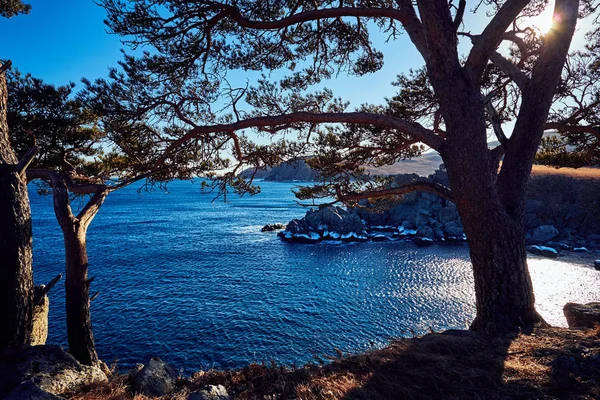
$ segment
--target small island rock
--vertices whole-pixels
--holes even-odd
[[[261,228],[261,232],[271,232],[276,230],[280,230],[285,228],[285,225],[281,223],[276,223],[272,224],[268,224]]]

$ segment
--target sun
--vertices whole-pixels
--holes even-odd
[[[553,4],[548,5],[541,14],[531,19],[531,23],[535,29],[536,29],[541,33],[539,34],[545,35],[552,29],[554,25],[553,10],[554,9]]]

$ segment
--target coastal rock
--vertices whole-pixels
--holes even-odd
[[[551,240],[556,237],[559,233],[558,229],[552,225],[543,225],[538,227],[531,232],[527,234],[527,238],[532,242],[537,243],[544,243]]]
[[[18,389],[19,384],[29,380],[42,391],[56,395],[75,390],[82,386],[107,381],[107,377],[99,368],[82,365],[58,346],[50,345],[16,348],[5,348],[0,351],[0,399],[14,390],[27,390],[27,388]]]
[[[157,357],[153,357],[135,376],[131,382],[132,388],[134,392],[142,394],[146,396],[152,396],[156,397],[165,395],[174,390],[177,377],[177,372],[170,366]]]
[[[268,224],[261,228],[261,232],[271,232],[276,230],[280,230],[285,228],[285,225],[280,223],[276,223],[272,224]]]
[[[314,210],[309,210],[303,219],[297,219],[293,220],[286,226],[285,230],[278,233],[278,236],[284,240],[313,243],[324,239],[354,241],[364,241],[368,239],[365,229],[365,225],[357,212],[353,210],[349,211],[339,207],[327,206]]]
[[[533,254],[545,257],[554,258],[558,257],[558,251],[555,249],[551,247],[533,245],[527,247],[527,251]]]
[[[31,381],[27,381],[20,384],[17,388],[12,391],[5,397],[2,398],[5,400],[65,400],[65,398],[49,393],[41,389],[32,382]]]
[[[568,303],[562,308],[569,327],[571,328],[578,327],[592,327],[596,324],[600,324],[600,302],[594,302],[585,304],[572,303]]]
[[[188,395],[187,400],[229,400],[230,396],[224,386],[220,385],[209,385],[204,387],[200,390],[192,393]]]
[[[462,225],[459,221],[453,221],[455,222],[450,222],[445,224],[443,229],[447,237],[460,238],[464,235],[464,231]]]
[[[414,239],[414,243],[418,246],[421,247],[425,247],[430,246],[434,243],[433,239],[425,237],[418,237]]]
[[[554,258],[558,257],[558,251],[553,248],[549,247],[541,246],[537,246],[533,245],[535,246],[529,246],[528,245],[527,250],[533,254],[539,255],[545,257]]]

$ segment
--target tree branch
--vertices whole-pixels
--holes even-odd
[[[506,1],[481,34],[474,38],[472,48],[464,67],[475,72],[475,76],[480,77],[489,59],[496,50],[509,26],[530,1],[528,0],[509,0]]]
[[[497,52],[493,52],[490,56],[490,61],[493,63],[513,81],[520,88],[518,89],[524,90],[525,87],[530,80],[530,78],[521,70],[517,66]]]
[[[299,112],[274,116],[256,117],[229,124],[212,125],[193,128],[186,134],[167,147],[156,164],[160,166],[164,164],[167,158],[183,144],[190,140],[212,133],[223,132],[231,132],[248,128],[264,128],[281,125],[304,123],[341,123],[375,125],[383,128],[398,130],[410,135],[415,139],[438,151],[444,140],[430,130],[415,122],[407,121],[396,117],[385,115],[363,112],[337,113],[321,113]]]
[[[99,189],[86,204],[77,216],[83,226],[87,227],[99,210],[109,192],[105,189],[103,190]]]
[[[421,181],[416,181],[397,187],[386,189],[358,192],[343,193],[339,187],[336,187],[336,193],[339,200],[343,202],[354,201],[371,198],[378,198],[392,196],[398,196],[416,191],[424,191],[436,194],[450,201],[454,201],[451,190],[445,186],[428,180],[423,180]]]
[[[600,128],[596,126],[586,125],[572,125],[556,122],[548,122],[545,126],[545,130],[553,129],[559,132],[564,133],[572,132],[573,133],[586,133],[591,134],[595,136],[600,139]]]
[[[368,17],[375,18],[379,17],[390,18],[398,21],[403,24],[407,22],[410,24],[412,21],[409,14],[402,10],[393,8],[378,8],[340,7],[307,11],[292,15],[278,20],[270,21],[261,21],[251,20],[243,16],[239,10],[233,6],[223,4],[218,6],[223,9],[223,17],[228,16],[237,22],[240,27],[264,30],[272,30],[279,29],[306,22],[317,20],[344,17]]]

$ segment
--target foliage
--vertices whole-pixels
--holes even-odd
[[[22,2],[21,0],[2,0],[0,3],[0,16],[7,18],[13,17],[19,14],[27,14],[31,11],[31,6]]]
[[[595,161],[587,157],[585,153],[581,151],[568,151],[568,144],[565,138],[550,136],[552,137],[543,138],[539,150],[536,155],[535,161],[540,164],[550,166],[557,168],[564,167],[577,168],[594,164],[600,161],[596,155]]]
[[[17,71],[9,71],[7,75],[7,84],[9,96],[7,116],[12,142],[16,152],[21,155],[34,145],[38,147],[39,153],[30,167],[69,172],[75,180],[102,182],[110,176],[109,163],[102,163],[104,154],[102,147],[104,135],[98,126],[98,117],[85,107],[81,100],[76,98],[73,92],[74,84],[59,86],[48,84],[28,74],[24,75]]]

